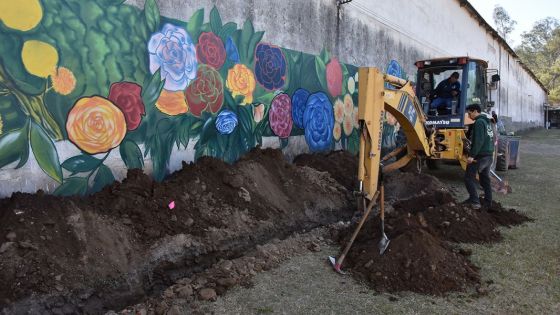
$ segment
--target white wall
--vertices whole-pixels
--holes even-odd
[[[509,127],[514,130],[544,125],[543,105],[546,101],[546,93],[532,77],[517,62],[497,40],[456,0],[355,0],[341,6],[341,12],[337,11],[336,0],[285,0],[281,1],[259,0],[157,0],[162,15],[187,21],[198,8],[205,8],[206,20],[213,5],[218,8],[224,21],[232,21],[240,25],[249,17],[257,30],[266,31],[263,40],[287,48],[318,55],[323,47],[337,55],[341,61],[359,66],[375,66],[384,69],[392,58],[397,60],[412,79],[416,73],[415,60],[437,57],[466,55],[488,61],[490,68],[501,70],[500,90],[492,92],[492,98],[496,103],[495,109],[500,116],[506,116],[514,122]],[[142,7],[145,0],[128,0],[127,3]]]
[[[441,0],[417,0],[413,1],[399,0],[383,1],[355,0],[348,4],[344,5],[345,19],[356,20],[369,24],[371,28],[382,29],[401,45],[412,47],[423,58],[458,55],[467,55],[488,61],[489,67],[500,71],[501,80],[498,90],[492,92],[492,100],[496,101],[495,109],[499,115],[508,117],[515,123],[510,127],[515,130],[544,125],[543,105],[546,101],[546,93],[540,86],[503,46],[487,32],[486,28],[473,18],[465,8],[459,5],[459,1]],[[409,74],[415,71],[410,58],[402,55],[391,57],[401,62],[406,62],[403,65]],[[365,56],[363,65],[375,64],[381,66],[370,60],[376,56]],[[360,51],[353,51],[355,55]]]
[[[344,62],[360,66],[375,66],[384,69],[392,58],[400,62],[409,76],[413,78],[416,71],[414,64],[415,60],[454,55],[467,55],[489,61],[490,68],[499,69],[501,77],[500,88],[492,93],[492,99],[496,101],[496,109],[501,116],[506,116],[513,122],[509,128],[513,130],[543,125],[544,116],[542,104],[546,102],[545,92],[495,38],[455,0],[356,0],[342,6],[341,11],[337,10],[336,0],[285,0],[281,1],[261,0],[157,0],[162,15],[187,21],[197,9],[205,8],[205,21],[212,7],[216,4],[224,22],[234,21],[240,26],[247,19],[252,20],[256,30],[265,32],[264,41],[287,48],[317,55],[325,47]],[[30,156],[28,163],[16,171],[13,164],[0,170],[0,197],[7,196],[15,191],[34,192],[39,188],[50,192],[58,185],[41,171],[34,158]],[[110,155],[106,162],[119,180],[126,176],[126,169],[117,153]],[[193,149],[182,152],[173,152],[169,167],[172,172],[181,167],[181,160],[193,161]],[[288,158],[307,149],[304,141],[300,136],[294,139],[284,151]],[[69,143],[63,141],[56,144],[61,161],[78,153],[77,148]],[[266,139],[266,147],[279,147],[278,138]],[[143,8],[144,0],[127,0],[128,4]],[[151,173],[151,161],[145,160],[145,172]]]

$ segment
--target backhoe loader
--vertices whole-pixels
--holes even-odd
[[[417,61],[419,83],[416,89],[421,98],[417,98],[411,82],[383,73],[378,68],[359,68],[359,108],[360,140],[358,173],[359,189],[356,193],[362,201],[364,212],[360,221],[349,242],[339,257],[329,257],[336,271],[341,272],[341,267],[347,253],[365,221],[376,203],[380,198],[381,234],[382,238],[378,245],[381,255],[390,243],[384,232],[383,181],[383,174],[406,166],[413,162],[420,168],[423,160],[432,161],[442,159],[459,161],[465,169],[467,157],[465,147],[467,140],[465,126],[471,123],[465,113],[466,105],[476,103],[487,108],[486,91],[487,62],[466,57],[442,59]],[[458,96],[450,102],[452,108],[430,108],[430,95],[434,90],[436,77],[446,80],[448,73],[459,71],[463,88]],[[381,147],[383,126],[385,111],[394,116],[406,138],[406,145],[397,148],[385,156],[381,156]]]

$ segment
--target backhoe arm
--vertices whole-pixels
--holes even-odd
[[[434,149],[429,145],[434,142],[428,140],[424,125],[426,118],[416,98],[409,82],[396,77],[384,74],[378,68],[359,68],[359,119],[361,128],[360,137],[359,168],[358,176],[360,183],[360,190],[367,199],[371,200],[377,190],[379,173],[381,169],[381,146],[383,127],[383,122],[385,111],[391,113],[399,123],[406,136],[407,142],[407,154],[396,162],[384,167],[383,171],[388,172],[406,165],[414,156],[419,155],[430,156]],[[385,81],[395,87],[394,89],[385,89]]]

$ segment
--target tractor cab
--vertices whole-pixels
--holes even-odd
[[[488,66],[486,61],[465,57],[452,57],[418,61],[415,64],[417,68],[416,93],[421,103],[423,110],[427,116],[427,124],[439,129],[444,128],[463,128],[468,117],[465,113],[465,108],[471,104],[480,104],[483,110],[493,105],[487,99],[487,84]],[[493,75],[491,81],[499,81],[499,76]]]

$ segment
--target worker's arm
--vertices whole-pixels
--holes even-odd
[[[480,152],[484,143],[484,136],[485,128],[483,123],[480,119],[476,119],[474,124],[473,127],[471,139],[472,139],[471,148],[469,152],[469,157],[475,158]]]
[[[439,97],[440,95],[443,91],[443,87],[446,81],[445,79],[444,81],[442,81],[438,84],[433,92],[430,96],[432,97],[432,99]]]
[[[461,93],[460,88],[460,83],[458,82],[457,81],[453,87],[452,86],[451,94],[452,96],[456,96]]]

